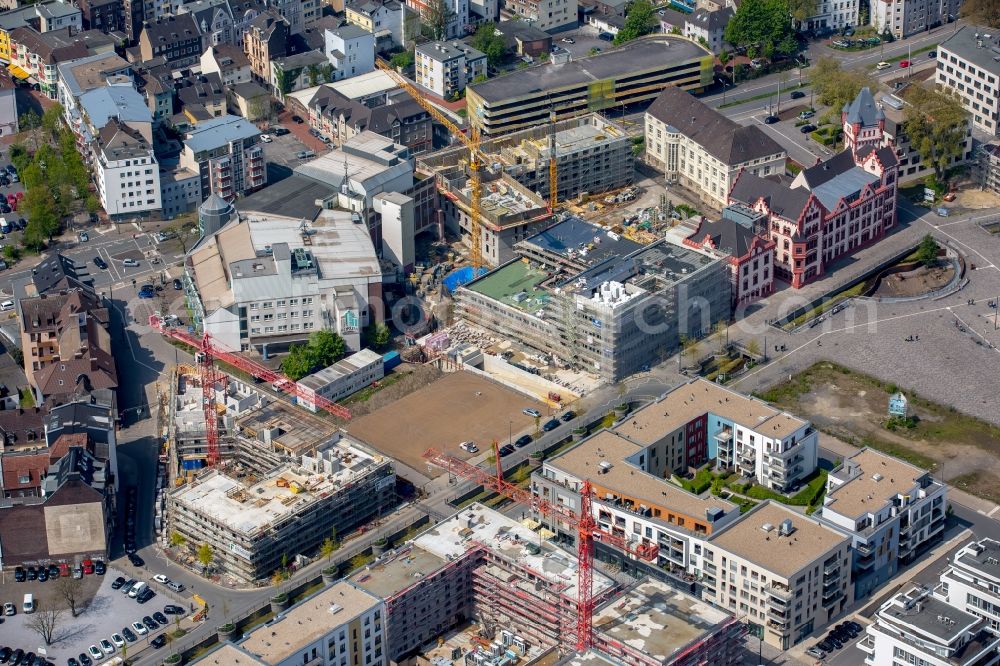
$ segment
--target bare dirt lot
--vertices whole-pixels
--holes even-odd
[[[514,433],[532,425],[534,420],[522,413],[523,408],[533,407],[546,414],[547,407],[508,388],[467,372],[449,374],[402,398],[352,422],[347,428],[350,433],[380,451],[420,471],[435,476],[442,472],[435,467],[428,472],[422,457],[423,452],[432,447],[463,458],[471,457],[458,446],[462,441],[473,440],[484,452],[494,438],[506,442],[511,421]]]
[[[763,394],[763,398],[780,407],[810,420],[821,430],[858,446],[869,446],[902,458],[920,467],[933,471],[937,477],[979,496],[995,501],[1000,499],[1000,429],[941,405],[923,399],[906,391],[915,421],[913,426],[899,425],[891,430],[886,427],[888,397],[896,388],[871,377],[822,361]]]
[[[922,267],[910,272],[890,275],[882,279],[874,295],[889,297],[909,297],[927,294],[942,288],[950,282],[954,275],[954,268],[950,265],[928,268]]]

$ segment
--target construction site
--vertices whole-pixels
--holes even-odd
[[[534,530],[482,505],[472,504],[393,551],[388,551],[350,579],[353,584],[386,601],[389,657],[392,661],[445,666],[510,666],[514,664],[553,663],[577,653],[580,624],[579,612],[580,584],[589,585],[588,603],[593,603],[593,636],[588,648],[596,657],[620,664],[651,666],[710,663],[724,666],[739,663],[743,626],[732,616],[661,583],[643,580],[625,590],[609,576],[589,569],[583,576],[577,556],[550,543],[551,532]]]
[[[344,535],[392,510],[396,506],[395,472],[391,461],[341,433],[336,433],[323,444],[314,446],[315,452],[299,456],[260,475],[246,470],[232,475],[220,468],[204,470],[167,494],[167,514],[171,531],[182,535],[189,544],[210,544],[214,553],[212,573],[230,576],[240,581],[251,582],[266,579],[286,561],[294,562],[299,555],[311,554],[323,540],[334,534]]]

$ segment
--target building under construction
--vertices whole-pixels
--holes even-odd
[[[246,472],[238,480],[219,469],[206,470],[167,495],[167,513],[171,533],[178,532],[191,544],[208,543],[214,551],[213,568],[247,582],[265,579],[282,564],[284,557],[293,562],[296,555],[308,554],[334,533],[342,535],[392,510],[396,501],[395,474],[392,462],[356,441],[338,433],[314,453],[296,458],[294,464],[284,464],[261,476]]]
[[[386,602],[389,660],[398,661],[425,650],[452,629],[475,626],[477,648],[466,652],[453,651],[448,666],[511,666],[539,651],[566,654],[574,652],[577,627],[578,567],[577,556],[556,546],[541,533],[481,505],[474,503],[395,550],[383,554],[370,566],[352,576],[351,582]],[[693,655],[723,666],[737,663],[739,631],[729,631],[732,616],[671,588],[650,581],[618,597],[618,584],[599,572],[593,572],[594,597],[599,609],[595,614],[594,646],[606,650],[618,664],[653,666],[696,663],[686,658]],[[634,617],[649,621],[641,626],[630,621]],[[690,625],[676,631],[675,624],[683,622]],[[684,661],[674,658],[684,651]],[[650,630],[657,635],[643,637]]]
[[[462,318],[505,339],[516,339],[548,356],[552,365],[577,367],[614,382],[657,363],[678,349],[682,337],[699,338],[709,333],[716,322],[728,318],[730,307],[730,280],[724,262],[661,240],[645,246],[572,216],[516,244],[517,258],[456,290]]]
[[[631,142],[625,130],[600,114],[594,113],[554,123],[544,123],[532,128],[483,140],[480,149],[490,162],[487,166],[496,171],[503,171],[542,199],[548,201],[550,185],[549,160],[551,143],[555,142],[558,190],[557,201],[565,201],[583,194],[597,194],[625,187],[634,182],[634,163]],[[467,158],[467,151],[463,147],[445,149],[420,159],[421,169],[436,171],[454,167]]]

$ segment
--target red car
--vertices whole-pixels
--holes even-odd
[[[94,573],[94,565],[91,559],[87,559],[82,562],[82,565],[84,574],[90,575]]]
[[[19,201],[23,199],[25,195],[24,196],[24,191],[18,191],[16,194],[16,199]]]
[[[902,60],[899,64],[900,68],[905,68],[909,67],[911,63],[910,62],[909,60]]]
[[[68,577],[72,574],[68,563],[63,562],[59,564],[60,576],[64,577]]]

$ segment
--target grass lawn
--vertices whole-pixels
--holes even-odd
[[[18,390],[20,402],[20,406],[23,410],[35,407],[35,402],[33,394],[30,388],[22,388]]]

